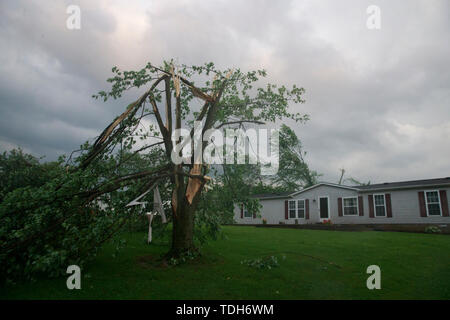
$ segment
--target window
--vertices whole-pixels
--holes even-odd
[[[426,194],[426,205],[428,216],[440,216],[441,212],[440,199],[438,191],[427,191]]]
[[[380,194],[378,195],[374,195],[374,199],[375,215],[377,217],[385,217],[386,215],[385,199],[385,195],[384,194]]]
[[[294,200],[289,200],[288,205],[289,218],[296,218],[296,201]]]
[[[358,215],[358,202],[357,197],[352,197],[350,198],[343,198],[343,210],[344,216]]]
[[[303,200],[289,200],[288,203],[288,210],[289,218],[305,218],[305,214],[306,210],[305,205],[305,200],[301,199]]]
[[[245,206],[244,207],[244,217],[252,217],[253,216],[252,213],[249,212]]]
[[[305,200],[298,200],[297,203],[297,217],[300,218],[305,218]]]

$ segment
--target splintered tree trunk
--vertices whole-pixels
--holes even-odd
[[[195,250],[193,239],[194,227],[194,207],[191,205],[183,204],[179,210],[177,210],[176,214],[173,218],[172,245],[170,255],[176,257],[183,253],[190,251]]]
[[[186,189],[183,177],[176,175],[175,188],[172,195],[173,230],[172,231],[172,247],[168,254],[169,257],[177,257],[183,253],[195,250],[193,238],[194,234],[194,215],[198,202],[200,198],[200,194],[204,184],[199,178],[189,178]],[[199,170],[199,166],[194,166],[190,173],[195,175]]]

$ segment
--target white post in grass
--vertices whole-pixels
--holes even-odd
[[[152,241],[152,222],[154,214],[152,212],[148,212],[146,213],[148,218],[149,223],[148,234],[148,241],[147,241],[149,245]]]

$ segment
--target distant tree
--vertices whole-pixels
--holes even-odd
[[[363,186],[367,186],[371,184],[371,181],[363,182],[360,181],[354,178],[347,178],[346,181],[348,181],[353,184],[356,185]]]
[[[311,186],[317,183],[317,180],[320,175],[315,171],[310,169],[303,157],[307,154],[304,150],[300,139],[296,136],[295,132],[286,125],[283,124],[281,128],[279,140],[280,144],[280,160],[278,173],[273,177],[272,182],[282,190],[287,191],[294,191],[302,188]]]
[[[250,164],[238,165],[223,165],[220,172],[218,169],[214,173],[215,178],[210,190],[201,198],[208,199],[201,202],[201,210],[209,212],[209,216],[219,215],[218,219],[222,223],[232,223],[234,214],[234,206],[243,204],[250,211],[258,214],[261,207],[258,199],[253,197],[254,195],[268,193],[278,194],[293,191],[316,184],[319,174],[309,168],[303,158],[304,152],[300,141],[292,130],[285,125],[282,125],[279,138],[280,144],[279,154],[280,160],[278,172],[272,176],[267,176],[261,175],[259,166]]]
[[[352,177],[346,178],[344,180],[344,177],[346,170],[343,168],[340,169],[341,174],[340,178],[338,182],[339,185],[343,183],[344,182],[349,182],[355,185],[359,185],[362,186],[366,185],[370,185],[371,182],[370,181],[366,182],[362,182]]]

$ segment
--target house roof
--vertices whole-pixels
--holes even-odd
[[[314,185],[294,192],[287,192],[274,194],[272,193],[257,194],[253,195],[253,197],[261,200],[274,199],[289,198],[301,193],[315,188],[324,185],[345,189],[357,191],[359,190],[355,187],[353,187],[342,185],[324,182],[320,182],[320,183]]]
[[[251,196],[252,198],[263,199],[261,200],[268,199],[275,199],[284,198],[288,198],[291,193],[292,195],[292,192],[284,192],[280,193],[270,193],[256,194]]]
[[[427,179],[421,180],[416,180],[396,182],[388,182],[377,184],[368,185],[360,186],[354,186],[361,191],[371,191],[389,189],[400,189],[407,188],[426,187],[450,185],[450,177],[446,177],[444,178]]]
[[[444,178],[440,178],[419,180],[415,180],[396,182],[388,182],[384,183],[367,185],[359,186],[348,186],[325,182],[321,182],[317,184],[307,188],[305,188],[295,192],[273,193],[256,194],[251,197],[256,198],[261,200],[276,199],[289,198],[317,187],[324,185],[351,190],[363,192],[386,190],[398,189],[417,188],[425,187],[450,186],[450,177],[446,177]]]
[[[307,191],[323,185],[339,188],[351,190],[358,191],[358,188],[349,186],[336,184],[332,183],[325,182],[321,182],[314,185],[300,190],[296,192],[291,193],[290,196],[294,196],[296,195]]]

